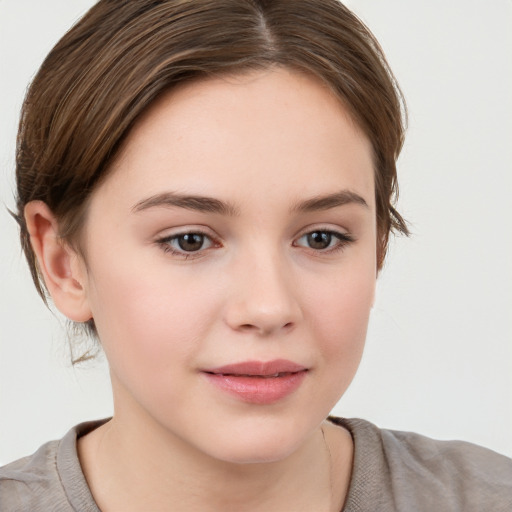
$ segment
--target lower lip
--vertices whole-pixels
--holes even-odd
[[[277,377],[255,377],[205,373],[204,374],[209,381],[217,387],[245,402],[256,404],[271,404],[283,399],[298,389],[306,375],[306,370],[298,372],[287,374]]]

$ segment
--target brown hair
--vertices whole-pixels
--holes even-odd
[[[139,116],[164,92],[180,83],[201,77],[260,69],[278,65],[305,71],[319,78],[337,94],[373,145],[375,166],[375,185],[378,237],[378,267],[382,266],[391,229],[408,234],[407,225],[392,205],[397,198],[396,161],[403,143],[405,110],[403,98],[378,42],[361,21],[337,0],[101,0],[60,40],[47,57],[29,88],[22,111],[17,144],[16,176],[18,193],[16,218],[21,228],[21,241],[37,290],[46,301],[45,289],[30,242],[23,214],[25,205],[32,200],[44,200],[59,221],[61,238],[74,244],[84,220],[90,194],[109,171],[109,164]]]

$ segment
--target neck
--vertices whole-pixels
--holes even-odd
[[[78,449],[83,470],[97,504],[102,512],[148,510],[157,512],[174,511],[218,511],[257,512],[265,510],[323,511],[327,512],[340,511],[347,491],[352,461],[352,446],[350,435],[342,429],[326,422],[315,430],[305,442],[288,456],[278,461],[241,464],[218,460],[196,449],[146,418],[116,414],[112,420],[79,440]]]

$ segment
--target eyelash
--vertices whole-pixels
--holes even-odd
[[[171,243],[174,241],[178,241],[179,239],[188,235],[198,235],[206,239],[210,240],[210,246],[214,247],[219,245],[219,242],[214,240],[212,236],[198,229],[196,229],[164,237],[158,240],[157,241],[165,253],[169,253],[175,256],[180,257],[183,259],[188,259],[200,256],[203,251],[208,249],[200,249],[196,251],[190,251],[178,250],[172,247]]]
[[[354,242],[355,238],[351,235],[347,233],[343,233],[329,229],[318,228],[306,232],[301,235],[297,240],[301,240],[302,238],[310,236],[314,234],[320,234],[327,235],[332,238],[328,241],[331,242],[333,238],[338,240],[337,241],[334,246],[323,249],[317,249],[310,247],[308,248],[316,253],[325,254],[333,254],[343,250],[348,245]],[[294,242],[294,246],[303,247],[296,242]]]
[[[201,256],[203,252],[211,247],[220,246],[220,242],[216,240],[210,235],[200,230],[192,230],[164,237],[156,241],[165,253],[169,253],[173,255],[185,259],[196,258]],[[308,231],[299,236],[293,244],[294,247],[304,247],[311,250],[316,253],[323,254],[333,254],[345,249],[346,246],[354,242],[355,238],[351,234],[337,232],[330,229],[320,229]],[[172,242],[178,242],[179,239],[188,235],[200,235],[204,240],[210,240],[210,245],[206,249],[201,248],[195,251],[178,250],[172,247]],[[317,249],[310,247],[306,247],[298,244],[297,241],[314,234],[321,234],[330,236],[329,244],[333,238],[338,240],[334,246],[323,249]]]

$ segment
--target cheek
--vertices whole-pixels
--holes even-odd
[[[146,366],[149,372],[156,367],[184,365],[200,350],[199,342],[216,317],[217,305],[211,292],[206,294],[200,283],[181,279],[164,269],[156,270],[155,268],[134,272],[135,265],[128,269],[109,265],[108,269],[96,268],[90,281],[90,302],[100,339],[112,367],[120,365],[137,367],[142,372]]]
[[[359,359],[364,345],[372,302],[370,294],[355,294],[347,291],[343,291],[335,296],[332,300],[324,303],[320,300],[316,305],[314,314],[313,327],[314,331],[319,333],[323,341],[321,345],[326,357],[346,361],[353,358]]]
[[[341,386],[348,386],[358,367],[364,347],[370,314],[373,303],[376,282],[374,269],[371,262],[363,269],[354,268],[332,278],[327,287],[327,292],[319,293],[309,297],[310,303],[310,323],[312,327],[312,331],[317,337],[318,342],[326,368],[332,369],[331,378],[342,381]]]

